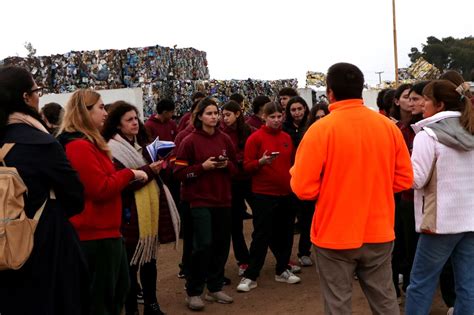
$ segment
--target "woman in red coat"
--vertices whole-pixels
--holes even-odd
[[[131,180],[147,181],[147,174],[140,170],[125,169],[116,171],[111,158],[111,152],[100,132],[107,115],[100,94],[92,90],[81,89],[73,93],[66,106],[65,113],[59,132],[58,140],[62,143],[65,148],[66,155],[72,166],[77,172],[85,190],[85,207],[82,213],[72,217],[70,220],[78,233],[91,275],[91,314],[104,314],[119,315],[124,304],[129,285],[128,266],[125,248],[120,230],[122,210],[121,193]]]

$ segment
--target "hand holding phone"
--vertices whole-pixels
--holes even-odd
[[[214,160],[218,163],[216,163],[216,168],[225,168],[227,165],[228,157],[226,156],[220,155]]]

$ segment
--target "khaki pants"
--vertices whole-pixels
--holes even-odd
[[[322,293],[325,306],[325,314],[330,315],[343,315],[352,313],[351,306],[353,277],[355,271],[357,275],[362,289],[367,298],[373,314],[388,315],[396,315],[400,314],[399,307],[394,286],[392,279],[391,260],[391,256],[393,248],[393,242],[386,243],[366,244],[357,249],[343,250],[335,250],[323,248],[315,246],[316,262],[317,269],[319,273]]]

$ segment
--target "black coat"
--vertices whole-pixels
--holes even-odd
[[[76,173],[71,167],[60,144],[52,136],[25,124],[13,124],[8,126],[5,133],[0,139],[0,145],[11,142],[16,144],[5,158],[6,165],[17,169],[28,189],[27,197],[25,194],[25,210],[28,217],[32,218],[37,210],[48,197],[50,188],[54,190],[57,199],[48,201],[36,229],[32,254],[23,267],[18,270],[0,271],[0,315],[23,315],[30,314],[41,315],[86,314],[88,306],[89,292],[88,288],[89,280],[86,263],[81,250],[78,237],[68,218],[81,212],[83,208],[83,187]]]

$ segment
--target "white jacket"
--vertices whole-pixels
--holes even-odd
[[[412,156],[412,163],[414,170],[415,210],[416,232],[442,234],[450,234],[474,231],[474,136],[463,129],[459,122],[460,112],[454,111],[442,111],[411,126],[416,134],[414,141]]]

